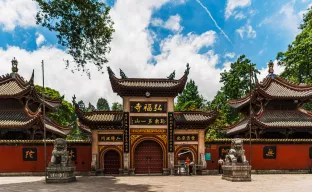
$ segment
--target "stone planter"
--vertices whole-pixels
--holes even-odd
[[[47,178],[46,182],[49,183],[66,183],[76,181],[76,178],[74,174],[75,168],[76,167],[65,167],[58,166],[54,167],[47,167]]]

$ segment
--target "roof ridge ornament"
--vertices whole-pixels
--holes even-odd
[[[29,81],[29,82],[33,87],[34,83],[34,68],[32,74],[32,75]]]
[[[269,72],[268,76],[272,78],[274,78],[275,74],[274,73],[274,64],[271,59],[270,62],[268,64],[268,69],[269,67],[268,72]]]
[[[18,71],[18,62],[15,58],[14,56],[14,59],[11,61],[12,65],[12,71],[13,73],[17,73]]]
[[[108,66],[107,65],[107,70],[110,76],[111,75],[115,75],[111,68]]]
[[[167,78],[170,80],[174,80],[175,76],[175,69]]]
[[[121,79],[125,79],[128,78],[122,70],[120,68],[120,73]]]
[[[189,68],[189,63],[187,63],[186,67],[188,68],[185,70],[185,74],[188,75],[189,74],[190,66]]]

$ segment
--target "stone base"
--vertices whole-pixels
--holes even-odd
[[[224,179],[230,181],[239,181],[237,182],[246,181],[251,181],[251,166],[249,165],[244,165],[235,164],[231,165],[224,165],[222,166],[223,172],[222,179]]]
[[[66,183],[76,181],[76,178],[74,174],[75,168],[76,167],[62,167],[59,166],[55,167],[47,167],[47,178],[46,182],[49,183]]]
[[[129,175],[135,175],[135,168],[131,169],[129,169]]]
[[[163,175],[169,175],[170,173],[170,169],[166,168],[163,168]]]

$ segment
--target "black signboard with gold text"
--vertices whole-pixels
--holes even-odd
[[[37,148],[24,148],[22,149],[23,161],[37,161]]]
[[[220,158],[225,159],[225,157],[228,153],[231,148],[230,146],[220,146],[219,149],[219,157],[222,157]]]
[[[311,160],[312,158],[312,147],[310,147],[309,150],[309,156]]]
[[[72,161],[76,161],[77,159],[77,152],[76,148],[67,148],[68,153],[69,151],[69,156],[70,156]]]
[[[123,148],[125,153],[129,153],[129,144],[130,146],[129,134],[130,130],[129,129],[129,112],[124,112],[123,124],[124,128],[124,146]]]
[[[198,139],[198,135],[192,134],[194,135],[175,135],[175,141],[197,141]]]
[[[123,135],[121,134],[99,134],[98,137],[98,141],[101,142],[106,142],[104,141],[111,142],[122,142],[123,140]]]
[[[167,117],[144,117],[146,116],[142,117],[135,116],[131,117],[130,118],[130,124],[133,125],[166,125],[167,123]]]
[[[266,159],[276,159],[276,146],[264,146],[263,151],[263,158]]]
[[[165,102],[130,102],[130,112],[133,113],[166,113],[167,111],[167,103]]]
[[[174,152],[174,119],[173,114],[174,113],[170,112],[168,114],[168,152]]]

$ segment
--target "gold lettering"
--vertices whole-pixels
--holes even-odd
[[[182,136],[182,140],[185,140],[185,136]]]
[[[111,139],[113,141],[115,141],[115,136],[112,136]]]
[[[152,111],[152,104],[148,104],[147,111]]]
[[[71,158],[75,157],[73,150],[71,150],[70,149],[69,154]]]
[[[157,111],[157,108],[158,104],[155,104],[154,107],[154,111]]]
[[[187,136],[187,140],[190,140],[190,136]]]
[[[109,141],[110,139],[109,135],[108,137],[107,135],[106,140]]]
[[[27,151],[26,152],[25,156],[26,154],[25,158],[27,159],[29,155],[29,158],[33,158],[33,155],[35,152],[31,150]]]
[[[159,104],[158,109],[158,111],[162,111],[162,106],[163,105]]]
[[[165,119],[161,119],[160,122],[160,124],[165,124],[166,122],[166,120]]]
[[[191,139],[194,140],[195,140],[195,136],[192,136]]]
[[[148,124],[152,124],[153,123],[151,118],[150,120],[149,118],[149,120]]]
[[[179,136],[178,135],[177,140],[181,140],[181,137]]]
[[[274,156],[274,153],[272,149],[270,147],[266,155],[267,156]]]
[[[159,124],[159,119],[155,119],[155,124]]]
[[[138,111],[136,112],[140,112],[142,105],[141,107],[140,103],[137,103],[134,108]]]

